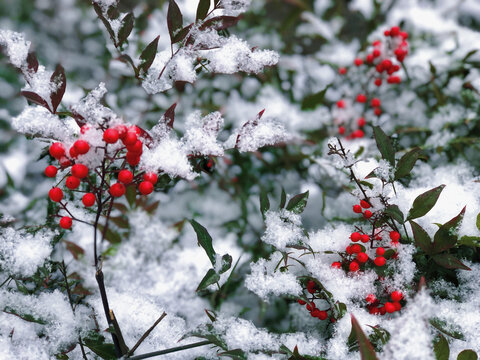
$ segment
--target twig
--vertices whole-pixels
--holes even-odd
[[[134,352],[149,335],[153,330],[167,314],[164,311],[163,313],[155,322],[141,337],[137,342],[127,354],[127,357],[133,355]]]
[[[210,341],[203,341],[195,343],[186,345],[163,350],[148,353],[136,356],[130,357],[129,358],[129,359],[136,360],[144,359],[152,357],[166,354],[180,351],[188,349],[202,346],[212,344],[212,342]]]

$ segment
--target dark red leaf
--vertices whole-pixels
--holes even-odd
[[[41,97],[37,94],[33,92],[29,91],[22,91],[21,94],[30,101],[37,104],[42,106],[51,111],[51,110],[47,102]]]
[[[54,114],[56,112],[57,108],[61,101],[65,92],[66,86],[66,78],[64,70],[61,65],[57,65],[55,72],[52,75],[50,81],[52,83],[56,86],[56,90],[51,93],[51,101],[53,109],[52,109]]]

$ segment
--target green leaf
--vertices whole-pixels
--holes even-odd
[[[377,146],[382,156],[382,158],[388,161],[392,167],[395,165],[395,151],[391,142],[390,139],[379,126],[374,126],[373,128],[375,141],[376,139]]]
[[[477,216],[476,221],[476,225],[478,230],[480,230],[480,212]]]
[[[221,261],[222,261],[220,271],[219,269],[219,274],[222,274],[229,270],[231,268],[232,260],[232,256],[228,254],[226,254],[222,256]]]
[[[196,290],[198,293],[198,291],[206,289],[208,286],[213,284],[219,281],[220,279],[220,275],[216,273],[214,269],[209,269],[208,271],[201,281]]]
[[[268,195],[265,191],[262,190],[260,193],[260,210],[264,219],[265,219],[265,213],[269,210],[270,206]]]
[[[378,359],[373,346],[363,331],[360,325],[352,313],[351,317],[352,327],[354,332],[357,339],[362,360],[378,360]]]
[[[245,360],[246,358],[246,356],[244,352],[240,349],[235,349],[231,350],[217,354],[220,356],[223,356],[228,357],[235,360]]]
[[[301,214],[304,210],[307,204],[309,193],[309,191],[306,191],[306,192],[299,194],[296,195],[290,199],[285,209],[293,212],[297,214]]]
[[[430,237],[428,234],[422,227],[412,220],[411,219],[410,224],[412,228],[413,234],[415,241],[415,245],[420,248],[427,254],[431,254],[433,249],[433,245]]]
[[[420,195],[415,199],[406,219],[409,220],[415,219],[423,216],[429,212],[433,208],[437,201],[441,193],[445,186],[446,185],[442,185],[438,186]]]
[[[452,255],[447,253],[443,253],[445,254],[438,254],[433,256],[433,260],[439,265],[445,268],[450,269],[454,269],[471,270],[471,269],[462,263],[462,262]]]
[[[404,177],[409,175],[419,157],[421,152],[421,148],[415,147],[415,148],[403,155],[398,162],[396,168],[394,178],[396,180]]]
[[[130,34],[133,29],[134,25],[134,14],[130,11],[122,20],[122,24],[118,32],[118,46],[122,46],[122,45],[126,40]]]
[[[139,64],[139,69],[141,69],[146,73],[151,66],[153,62],[157,52],[157,50],[159,39],[160,36],[157,36],[151,43],[147,45],[145,49],[141,52],[140,58],[142,61],[140,65]]]
[[[324,89],[314,94],[309,95],[304,98],[301,105],[301,109],[304,110],[309,110],[314,109],[323,103],[325,95],[329,87],[330,86],[326,86]]]
[[[114,345],[109,343],[99,344],[95,342],[88,339],[84,339],[84,345],[86,346],[92,351],[103,359],[108,360],[112,360],[117,359],[117,358]]]
[[[196,21],[201,20],[202,20],[207,16],[210,6],[210,0],[200,0],[197,8],[196,17]]]
[[[392,218],[399,223],[402,224],[404,223],[404,215],[401,211],[397,205],[390,205],[385,209],[384,213]]]
[[[458,240],[457,244],[459,245],[463,245],[473,247],[480,247],[480,237],[472,236],[463,236]]]
[[[468,350],[464,350],[458,354],[457,360],[477,360],[478,358],[476,352],[470,349],[466,349]]]
[[[183,28],[183,17],[181,12],[175,0],[169,0],[169,5],[167,15],[167,23],[170,36],[172,45],[174,43],[175,37],[179,31]]]
[[[465,211],[466,207],[464,207],[459,214],[446,223],[440,226],[440,227],[434,235],[433,250],[434,253],[439,253],[449,249],[456,245],[458,237],[457,234],[457,230],[463,218]]]
[[[444,321],[437,318],[433,318],[429,320],[429,321],[432,326],[443,333],[449,336],[459,340],[465,340],[464,336],[459,330],[453,329],[451,324],[448,324]]]
[[[195,231],[197,235],[198,243],[203,247],[207,254],[213,266],[215,267],[216,259],[216,254],[213,247],[212,243],[212,239],[206,228],[201,225],[197,222],[191,218],[190,222]]]
[[[135,204],[137,192],[135,185],[130,185],[126,187],[126,189],[125,196],[129,205],[131,209],[133,209]]]
[[[450,351],[448,342],[444,336],[440,334],[439,334],[437,338],[435,339],[434,344],[434,351],[436,359],[437,360],[449,360]]]
[[[282,187],[281,197],[280,202],[279,208],[282,209],[285,207],[286,201],[287,196],[284,188]]]

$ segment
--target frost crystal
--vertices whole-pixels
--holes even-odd
[[[282,251],[286,250],[286,246],[297,244],[303,239],[303,234],[301,224],[301,219],[300,215],[294,213],[284,209],[277,212],[275,211],[268,211],[265,216],[266,216],[265,225],[266,223],[266,229],[265,233],[262,237],[262,241],[268,244],[275,246],[278,250]]]

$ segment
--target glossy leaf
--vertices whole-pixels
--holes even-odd
[[[165,113],[164,112],[163,120],[168,127],[172,129],[173,127],[174,122],[175,118],[175,111],[177,104],[178,103],[174,103],[173,105],[169,107]]]
[[[209,286],[219,281],[220,279],[220,275],[216,273],[214,269],[209,269],[208,271],[201,281],[196,290],[196,291],[200,291],[205,289]]]
[[[36,73],[38,69],[39,65],[37,58],[34,52],[29,52],[27,58],[27,62],[29,71]]]
[[[404,215],[401,211],[397,205],[390,205],[385,209],[384,213],[392,218],[399,223],[402,224],[404,223]]]
[[[433,255],[433,260],[439,265],[445,268],[450,269],[451,269],[472,270],[464,264],[454,256],[452,254],[444,253],[444,254]]]
[[[466,349],[468,350],[464,350],[458,354],[457,359],[458,360],[477,360],[478,358],[477,353],[474,351],[470,349]]]
[[[66,76],[63,67],[58,64],[55,70],[50,79],[50,82],[54,84],[56,90],[52,92],[50,96],[51,98],[52,108],[53,106],[52,112],[55,113],[62,99],[66,89]]]
[[[28,100],[34,103],[42,106],[51,111],[51,110],[47,102],[41,97],[37,94],[33,92],[29,91],[21,91],[21,94]]]
[[[197,235],[197,239],[199,244],[203,247],[207,254],[213,266],[215,266],[216,260],[216,254],[213,248],[212,241],[212,239],[206,228],[199,224],[199,223],[192,219],[190,222],[195,231]]]
[[[140,56],[140,60],[142,60],[141,64],[139,65],[139,69],[141,69],[146,73],[151,66],[155,58],[157,51],[158,44],[160,36],[157,36],[151,43],[147,45],[145,49],[142,52]]]
[[[284,188],[282,186],[281,197],[279,207],[281,209],[283,209],[284,208],[286,204],[286,200],[287,196]]]
[[[375,142],[376,140],[377,147],[381,154],[383,159],[387,160],[391,166],[395,166],[395,151],[389,137],[385,133],[378,125],[373,127]]]
[[[301,109],[304,110],[309,110],[314,109],[323,103],[325,95],[329,87],[330,86],[326,86],[324,89],[314,94],[309,95],[304,98],[301,105]]]
[[[476,221],[476,225],[478,230],[480,230],[480,212],[477,216]]]
[[[290,199],[285,209],[293,212],[297,214],[301,214],[304,210],[307,204],[309,193],[309,191],[306,191],[306,192],[299,194],[296,195]]]
[[[203,20],[207,16],[210,6],[210,0],[199,0],[199,2],[196,13],[196,20]]]
[[[420,195],[415,199],[406,219],[409,220],[415,219],[423,216],[429,212],[433,208],[437,201],[441,193],[445,186],[443,184],[439,186],[425,192]]]
[[[100,19],[104,25],[109,35],[115,46],[117,46],[117,44],[114,31],[113,30],[110,23],[105,17],[101,8],[97,3],[93,2],[92,5],[97,15]]]
[[[456,245],[458,237],[457,230],[461,222],[462,222],[466,207],[464,207],[459,214],[446,223],[440,226],[440,227],[434,235],[433,250],[434,253],[439,253],[449,249]]]
[[[122,24],[118,32],[118,46],[122,46],[122,45],[127,39],[133,29],[134,25],[134,14],[131,12],[124,16],[122,20]]]
[[[174,40],[178,31],[180,31],[183,27],[183,17],[181,12],[175,0],[169,0],[169,5],[167,15],[167,23],[170,36],[172,44],[176,42]]]
[[[200,30],[206,30],[204,29],[210,28],[218,31],[219,30],[224,30],[228,28],[236,25],[241,18],[240,16],[236,17],[232,16],[218,16],[210,19],[206,21],[200,26]]]
[[[435,339],[434,344],[434,351],[436,360],[449,360],[450,351],[448,342],[444,336],[440,334],[439,334],[437,338]]]
[[[265,220],[265,213],[269,210],[270,206],[268,195],[265,191],[262,190],[260,193],[260,210],[263,217]]]
[[[410,221],[410,223],[415,241],[415,245],[420,248],[427,254],[431,254],[433,249],[433,245],[430,237],[426,231],[419,225],[415,222],[414,221]]]
[[[398,162],[396,168],[394,178],[396,180],[404,177],[409,175],[419,157],[421,152],[421,148],[415,147],[415,148],[403,155]]]
[[[222,274],[229,270],[231,268],[232,260],[232,256],[228,254],[226,254],[222,256],[221,261],[221,267],[219,271],[219,274]]]

